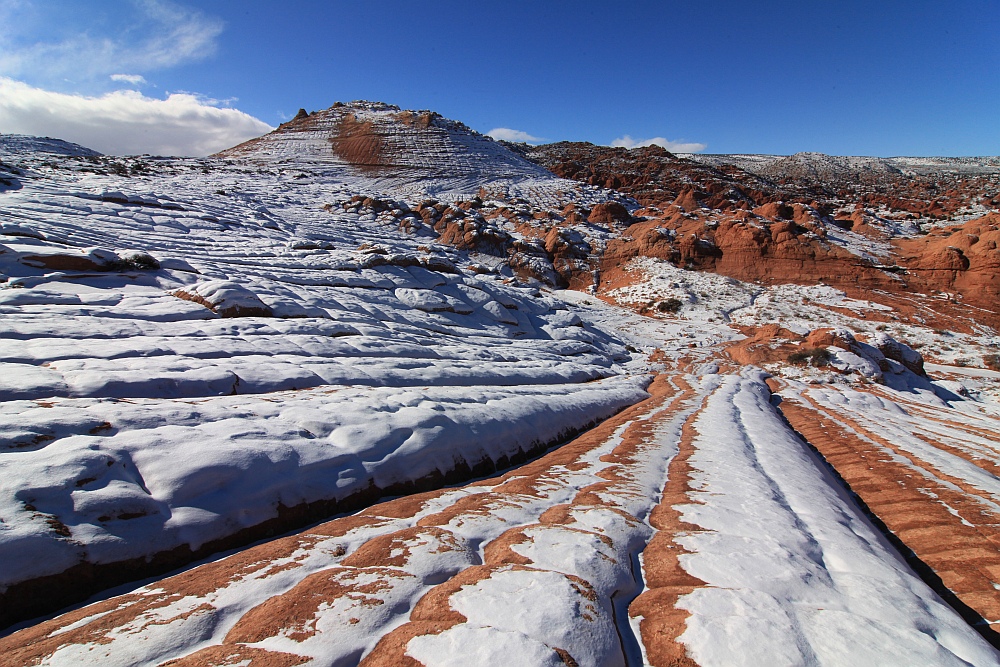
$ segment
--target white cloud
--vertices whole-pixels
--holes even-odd
[[[499,127],[491,130],[486,134],[496,140],[515,142],[536,143],[544,140],[519,130]]]
[[[671,152],[678,153],[697,153],[703,151],[707,148],[707,144],[694,142],[678,141],[673,141],[660,137],[656,137],[649,139],[633,139],[629,134],[611,141],[611,147],[624,147],[628,149],[639,148],[654,145],[659,146]]]
[[[34,22],[19,21],[15,10],[7,11],[5,28],[0,33],[0,74],[24,80],[53,82],[65,79],[76,82],[101,80],[115,72],[157,70],[202,60],[216,52],[217,38],[225,27],[221,20],[164,0],[137,0],[132,4],[138,11],[137,15],[124,15],[119,19],[127,26],[108,35],[94,35],[86,29],[75,35],[61,40],[47,41],[34,34],[17,34],[18,26]],[[23,10],[36,12],[55,11],[25,3]]]
[[[219,151],[274,129],[263,122],[239,110],[214,106],[212,101],[189,93],[174,93],[163,99],[149,98],[134,90],[121,90],[94,97],[53,92],[30,86],[22,82],[0,76],[0,132],[47,136],[65,139],[111,155],[142,154],[203,156]]]
[[[144,77],[140,75],[131,74],[113,74],[109,76],[112,81],[128,83],[135,86],[141,85],[147,83]]]

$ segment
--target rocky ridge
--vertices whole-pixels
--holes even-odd
[[[634,197],[643,208],[633,212],[636,223],[610,243],[600,269],[609,286],[619,282],[616,272],[631,258],[645,256],[667,260],[679,266],[716,272],[742,280],[764,282],[826,283],[844,289],[880,289],[888,291],[950,292],[994,313],[1000,295],[995,286],[995,213],[1000,207],[1000,165],[995,158],[942,159],[833,157],[808,152],[789,156],[677,156],[655,146],[631,150],[567,142],[534,147],[514,146],[520,153],[564,177],[616,189]]]

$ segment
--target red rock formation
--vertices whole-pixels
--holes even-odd
[[[749,201],[759,203],[770,200],[771,195],[767,194],[768,184],[760,178],[736,168],[729,167],[720,169],[679,157],[656,145],[633,150],[605,147],[579,142],[562,142],[528,149],[524,151],[525,156],[560,176],[602,187],[617,189],[634,197],[644,206],[665,206],[681,197],[686,202],[685,209],[694,204],[690,198],[702,199],[712,208],[737,208]]]
[[[370,121],[359,121],[355,115],[349,114],[342,117],[336,128],[335,132],[329,139],[335,153],[347,162],[365,171],[377,173],[380,169],[390,165],[386,158],[387,148],[385,138],[376,132],[374,124]]]
[[[789,354],[800,348],[796,345],[792,345],[793,341],[801,341],[802,337],[776,324],[769,324],[759,328],[744,327],[740,328],[747,338],[727,346],[726,353],[736,362],[745,365],[760,365],[769,363],[785,361]]]
[[[611,225],[618,224],[627,224],[632,222],[632,218],[627,209],[621,204],[617,202],[607,202],[597,204],[592,208],[588,218],[589,222],[594,223],[599,223]]]
[[[905,239],[894,239],[893,244],[899,256],[899,264],[904,267],[916,282],[928,289],[932,288],[962,294],[968,302],[994,310],[1000,300],[1000,214],[992,213],[984,217],[954,226],[936,229],[925,236]]]
[[[679,157],[655,146],[633,150],[565,142],[521,149],[522,154],[562,176],[594,185],[616,187],[646,207],[635,214],[654,218],[652,223],[634,223],[621,238],[610,241],[600,263],[602,285],[618,286],[625,280],[620,268],[632,258],[644,256],[668,260],[682,267],[716,272],[735,278],[766,283],[793,282],[803,284],[825,283],[848,291],[877,288],[892,293],[938,290],[960,293],[968,302],[993,312],[1000,301],[1000,255],[997,251],[999,214],[937,230],[925,236],[912,236],[917,216],[941,219],[972,205],[997,206],[1000,201],[1000,172],[987,162],[949,167],[946,160],[939,166],[932,160],[909,169],[906,159],[846,158],[810,154],[742,161],[748,171],[726,162],[726,155],[700,161]],[[895,251],[874,262],[829,241],[828,228],[849,230]],[[908,222],[910,231],[900,239],[894,221]],[[575,210],[566,210],[567,222],[577,222]]]
[[[641,256],[667,260],[680,267],[710,271],[742,280],[770,284],[790,282],[808,284],[824,283],[843,288],[869,288],[896,289],[898,282],[892,275],[872,266],[843,248],[825,241],[825,234],[819,234],[789,219],[779,219],[773,222],[740,211],[730,216],[717,216],[718,220],[694,219],[675,213],[658,220],[631,225],[624,237],[609,242],[601,264],[602,273],[610,283],[629,260]],[[769,205],[764,214],[798,216],[804,222],[812,218],[789,207],[782,211],[779,205]]]

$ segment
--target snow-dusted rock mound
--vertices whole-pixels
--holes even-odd
[[[552,174],[509,150],[489,137],[476,132],[459,122],[446,119],[431,111],[407,111],[391,105],[360,101],[347,104],[339,103],[328,109],[299,115],[267,135],[222,152],[219,157],[248,159],[262,164],[312,163],[351,174],[362,174],[387,190],[422,190],[430,194],[460,190],[471,192],[484,185],[527,184],[556,185],[559,181]],[[562,181],[562,187],[573,185]]]

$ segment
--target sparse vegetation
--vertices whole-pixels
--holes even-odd
[[[155,270],[160,268],[159,262],[153,257],[145,253],[135,253],[122,258],[116,267],[117,270]]]
[[[793,365],[801,365],[810,366],[818,368],[830,365],[831,356],[828,350],[824,348],[808,348],[794,351],[787,356],[786,360]]]
[[[128,167],[125,163],[110,159],[105,164],[110,172],[117,175],[126,177],[130,176]]]
[[[655,306],[658,312],[665,313],[675,313],[679,312],[683,305],[683,302],[679,299],[675,297],[672,297],[660,302]]]
[[[1000,354],[988,354],[983,357],[984,364],[988,369],[996,371],[1000,371]]]

